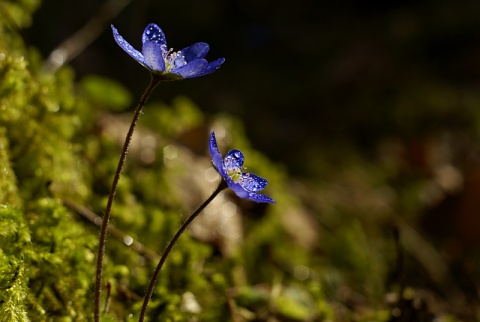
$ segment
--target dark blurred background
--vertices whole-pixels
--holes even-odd
[[[211,51],[207,58],[225,57],[226,61],[221,71],[199,81],[172,83],[162,88],[156,95],[167,102],[174,96],[186,94],[208,113],[227,112],[241,117],[245,122],[248,134],[255,147],[288,164],[291,172],[305,175],[302,165],[312,146],[348,143],[370,151],[383,136],[411,137],[442,128],[461,128],[473,122],[467,101],[469,95],[477,95],[480,76],[480,21],[475,13],[479,12],[480,2],[472,0],[454,1],[318,1],[308,0],[286,1],[149,1],[141,0],[131,2],[112,22],[132,45],[140,49],[141,35],[147,23],[154,22],[164,28],[169,46],[178,50],[194,42],[204,41],[210,44]],[[102,2],[89,0],[61,2],[46,0],[35,15],[34,28],[27,31],[30,43],[39,48],[45,57],[59,44],[79,29],[98,12]],[[96,41],[71,62],[79,78],[90,73],[105,75],[120,81],[137,96],[148,81],[148,74],[114,43],[110,30],[106,29]]]

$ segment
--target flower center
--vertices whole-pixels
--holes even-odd
[[[231,178],[233,182],[237,182],[242,177],[242,173],[241,169],[237,167],[232,167],[234,168],[229,168],[227,172],[227,175]]]
[[[183,54],[182,56],[182,51],[173,52],[173,47],[166,51],[166,47],[162,46],[162,56],[164,60],[165,64],[165,71],[168,72],[173,69],[186,65],[187,63]]]

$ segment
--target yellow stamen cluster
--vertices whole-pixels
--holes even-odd
[[[183,56],[181,51],[174,52],[172,48],[167,51],[163,51],[162,55],[165,62],[165,71],[168,72],[172,69],[180,67],[185,65],[188,63],[185,61],[185,57],[184,54]]]
[[[240,168],[232,168],[228,170],[228,175],[232,180],[234,182],[238,181],[241,177],[242,176],[242,172]]]

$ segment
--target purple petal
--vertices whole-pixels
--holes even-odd
[[[200,72],[196,77],[206,75],[212,73],[218,69],[219,69],[222,64],[224,63],[225,59],[226,58],[219,58],[214,61],[209,63],[202,72]]]
[[[207,43],[199,42],[183,49],[181,52],[185,56],[185,60],[188,62],[195,60],[195,59],[204,58],[207,54],[209,50],[209,46]]]
[[[268,182],[267,180],[256,175],[251,173],[242,173],[242,177],[239,182],[242,187],[246,190],[250,192],[254,192],[262,190],[267,186]]]
[[[204,70],[208,63],[205,59],[198,59],[192,61],[181,67],[175,68],[170,71],[170,72],[181,76],[184,78],[191,78],[195,77],[201,72]]]
[[[235,193],[238,197],[243,198],[249,198],[249,192],[246,191],[240,184],[236,183],[235,183],[228,177],[227,176],[226,181],[228,185]]]
[[[161,45],[163,45],[165,50],[166,50],[167,46],[166,39],[165,35],[161,28],[157,25],[152,23],[146,27],[142,36],[142,43],[144,46],[146,42],[155,41]]]
[[[113,33],[114,38],[117,44],[134,59],[141,64],[145,66],[146,66],[146,63],[144,57],[140,52],[135,49],[119,34],[117,29],[112,25],[111,26]]]
[[[226,174],[224,173],[223,166],[223,158],[220,152],[219,152],[214,132],[212,131],[210,136],[209,143],[209,150],[212,160],[212,162],[215,167],[222,177],[226,178]]]
[[[244,161],[244,157],[243,153],[239,150],[235,149],[233,149],[229,151],[225,157],[224,161],[224,165],[225,169],[229,170],[232,169],[241,169],[243,165]]]
[[[148,67],[154,71],[163,72],[165,71],[165,63],[162,54],[162,49],[160,44],[155,41],[147,41],[143,46],[142,50],[147,67]]]
[[[275,203],[275,201],[271,198],[265,195],[261,194],[253,193],[249,193],[249,194],[248,198],[256,202],[261,203]]]

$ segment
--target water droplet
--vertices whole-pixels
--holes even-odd
[[[127,246],[131,246],[132,245],[134,240],[133,239],[132,237],[127,235],[128,236],[124,236],[123,240],[124,242]]]

